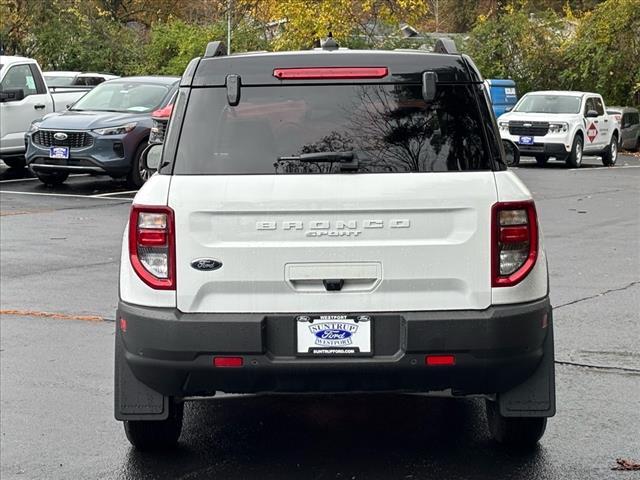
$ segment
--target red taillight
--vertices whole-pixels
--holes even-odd
[[[138,234],[138,244],[141,246],[150,247],[159,246],[163,246],[167,244],[167,233],[164,229],[159,231],[146,229],[139,229]]]
[[[502,202],[494,204],[492,208],[492,287],[506,287],[515,285],[522,281],[532,269],[537,259],[538,251],[538,238],[537,217],[534,201],[524,201],[520,202]]]
[[[152,113],[152,118],[165,119],[171,118],[170,117],[172,113],[173,105],[174,104],[170,104],[160,109],[156,110]]]
[[[451,366],[455,365],[455,355],[427,355],[425,358],[425,364],[428,366]]]
[[[243,367],[243,357],[214,357],[214,367],[225,367],[229,368],[238,367]]]
[[[305,67],[301,68],[278,68],[273,70],[273,76],[279,79],[307,79],[311,80],[316,79],[378,79],[387,76],[388,72],[388,67]]]
[[[130,216],[129,227],[129,254],[132,267],[141,280],[154,289],[174,290],[176,285],[174,213],[171,208],[164,206],[151,206],[133,205]]]
[[[518,226],[516,227],[502,227],[500,230],[500,242],[504,244],[510,243],[511,244],[516,243],[520,243],[528,241],[529,235],[529,231],[528,226]]]

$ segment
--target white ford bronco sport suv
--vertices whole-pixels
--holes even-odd
[[[146,162],[159,170],[136,195],[123,241],[115,354],[115,417],[123,422],[129,441],[140,450],[175,445],[181,433],[184,402],[219,392],[238,393],[307,392],[445,392],[453,396],[485,397],[489,430],[499,443],[533,445],[543,436],[547,418],[555,414],[554,347],[546,258],[532,194],[504,164],[501,142],[481,76],[469,57],[455,53],[450,41],[440,40],[435,53],[396,51],[356,51],[338,48],[331,40],[313,51],[227,55],[219,41],[210,43],[203,58],[193,59],[183,76],[164,145],[149,148]]]

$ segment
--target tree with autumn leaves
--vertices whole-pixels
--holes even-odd
[[[471,54],[486,78],[514,78],[520,93],[535,89],[582,89],[602,92],[608,103],[630,104],[640,102],[640,0],[220,0],[0,0],[0,45],[5,54],[19,54],[37,58],[45,69],[96,70],[121,74],[180,74],[190,59],[201,54],[209,40],[226,40],[228,13],[232,20],[232,51],[306,49],[330,31],[341,45],[356,48],[428,47],[441,32],[455,34],[460,49]],[[408,24],[419,34],[408,39],[399,28]]]

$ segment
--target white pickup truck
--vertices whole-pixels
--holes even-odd
[[[602,98],[598,93],[567,91],[538,91],[525,94],[511,111],[500,116],[498,120],[501,137],[516,144],[522,156],[534,156],[539,166],[544,166],[550,157],[566,161],[567,165],[574,168],[580,167],[583,155],[600,156],[604,165],[613,166],[617,160],[619,132],[619,125],[612,116],[608,115]]]
[[[43,79],[41,70],[36,60],[17,56],[0,56],[0,157],[10,167],[20,168],[24,166],[25,141],[23,137],[33,121],[51,112],[63,110],[80,98],[93,87],[88,86],[74,87],[66,87],[61,91],[50,91]]]

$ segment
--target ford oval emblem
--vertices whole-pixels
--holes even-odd
[[[54,139],[62,141],[66,140],[68,137],[68,135],[66,133],[62,132],[57,132],[53,135]]]
[[[320,339],[327,340],[342,340],[347,339],[352,336],[352,332],[346,330],[340,329],[323,329],[315,332],[316,337]]]
[[[195,260],[191,262],[191,267],[197,270],[204,271],[209,271],[216,270],[222,267],[222,263],[216,260],[208,258],[201,258]]]

